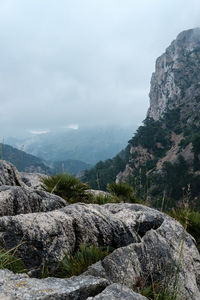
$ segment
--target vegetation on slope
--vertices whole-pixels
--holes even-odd
[[[39,158],[29,154],[23,151],[2,143],[0,143],[0,159],[10,162],[15,165],[20,172],[22,171],[29,172],[34,172],[36,171],[40,173],[50,174],[51,172],[50,168],[44,164],[42,160]]]
[[[90,170],[85,172],[83,180],[88,182],[94,188],[106,190],[108,184],[115,181],[117,174],[125,169],[127,163],[132,170],[132,174],[126,177],[126,181],[133,187],[138,198],[142,198],[144,200],[151,199],[151,205],[158,208],[160,207],[164,197],[165,207],[173,207],[177,202],[181,200],[189,184],[190,186],[190,195],[193,200],[192,205],[195,201],[197,207],[199,206],[200,188],[200,174],[197,173],[200,169],[200,136],[199,132],[200,120],[200,113],[194,111],[192,123],[188,121],[190,116],[187,112],[187,107],[183,108],[178,107],[167,111],[159,122],[147,117],[130,141],[122,156],[119,155],[112,159],[104,162],[100,162]],[[158,171],[157,164],[166,154],[169,149],[175,145],[172,139],[173,134],[183,137],[176,150],[177,161],[173,162],[167,161],[162,164],[162,168]],[[193,162],[185,160],[181,154],[188,144],[192,145],[191,152],[194,156]],[[147,154],[145,159],[141,160],[141,149],[145,150]]]
[[[128,145],[125,150],[122,151],[116,156],[112,159],[109,159],[103,162],[101,161],[96,164],[92,169],[88,170],[86,170],[82,179],[85,182],[89,182],[90,186],[94,189],[104,190],[104,192],[107,188],[107,184],[115,181],[117,174],[121,171],[125,169],[126,163],[128,163],[130,147]]]

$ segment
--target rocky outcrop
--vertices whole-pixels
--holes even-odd
[[[0,217],[5,216],[12,216],[22,214],[32,213],[37,212],[45,212],[50,211],[64,207],[67,205],[67,202],[62,198],[44,191],[41,188],[41,179],[47,175],[38,174],[20,173],[12,164],[5,161],[0,160]]]
[[[0,185],[0,215],[0,247],[9,250],[14,249],[16,255],[22,259],[26,266],[28,275],[24,274],[15,274],[6,270],[0,270],[0,293],[1,299],[80,299],[132,299],[142,300],[146,298],[138,294],[153,283],[167,286],[169,290],[180,294],[181,299],[187,299],[196,300],[200,298],[200,256],[196,248],[194,239],[187,233],[181,225],[170,217],[158,211],[142,205],[126,203],[99,205],[78,203],[61,207],[67,204],[63,199],[32,187],[28,187],[21,179],[20,174],[10,165],[5,162],[1,162],[2,170],[0,177],[2,183],[9,183],[12,185]],[[51,278],[43,279],[37,279],[41,274],[42,268],[47,267],[51,274],[63,258],[66,253],[74,254],[83,242],[89,245],[108,246],[114,251],[102,260],[93,265],[82,275],[68,279]]]
[[[91,275],[104,277],[110,281],[123,284],[137,291],[149,286],[153,283],[158,283],[162,286],[168,286],[171,290],[175,281],[177,282],[175,293],[182,299],[193,299],[195,300],[200,298],[200,256],[198,250],[196,249],[194,241],[189,234],[185,233],[182,226],[174,220],[167,216],[162,223],[157,229],[153,229],[152,225],[148,228],[143,225],[151,224],[149,215],[145,222],[146,216],[145,211],[143,217],[140,215],[140,222],[138,233],[142,237],[141,241],[116,250],[104,259],[101,263],[91,266],[86,273]],[[106,207],[118,216],[122,217],[126,209],[124,208],[120,210],[115,206],[110,205]],[[126,211],[126,215],[130,216],[130,212]]]
[[[89,244],[95,244],[99,246],[103,246],[108,245],[116,249],[102,261],[93,266],[91,266],[85,274],[104,278],[110,282],[119,283],[140,292],[140,288],[147,288],[152,282],[157,282],[163,285],[167,280],[173,285],[176,280],[177,286],[181,287],[181,293],[189,299],[199,299],[200,295],[200,257],[195,245],[195,241],[189,234],[185,233],[183,227],[173,219],[160,212],[144,206],[135,204],[107,204],[103,206],[96,205],[74,204],[52,212],[21,215],[10,217],[4,217],[0,218],[0,244],[4,244],[8,250],[17,246],[16,253],[22,258],[28,268],[33,270],[29,273],[37,275],[37,270],[42,264],[52,267],[61,260],[66,252],[74,252],[83,241]],[[22,245],[19,244],[23,241]]]
[[[36,173],[29,173],[21,172],[20,174],[24,183],[28,186],[36,189],[43,189],[41,188],[42,180],[42,179],[47,178],[48,178],[48,176],[44,174]]]
[[[0,270],[0,294],[1,300],[42,300],[52,299],[61,300],[86,300],[90,296],[94,296],[98,294],[108,286],[108,281],[102,278],[98,278],[90,276],[85,276],[73,277],[69,279],[50,278],[44,279],[40,279],[30,278],[25,274],[14,274],[7,270]]]
[[[125,168],[116,175],[116,182],[134,182],[136,188],[141,197],[147,198],[152,202],[161,199],[164,194],[166,198],[174,199],[177,201],[182,199],[183,194],[181,189],[187,190],[189,185],[197,206],[200,199],[200,186],[195,182],[199,182],[200,166],[200,136],[199,132],[200,124],[200,74],[199,70],[200,62],[200,28],[197,28],[184,31],[178,35],[178,36],[157,60],[155,70],[152,76],[150,92],[150,106],[143,126],[139,127],[135,135],[129,142],[129,154],[127,155]],[[182,173],[177,170],[177,187],[168,187],[170,169],[178,170],[178,166],[183,167]],[[176,172],[170,171],[175,174]]]
[[[37,190],[26,187],[14,186],[2,185],[4,186],[0,186],[0,217],[5,216],[12,216],[16,215],[23,214],[38,212],[45,212],[50,211],[61,208],[67,205],[67,202],[63,199],[55,195],[45,192],[41,190]]]
[[[134,292],[130,289],[122,285],[118,284],[113,284],[109,286],[103,291],[103,292],[98,295],[94,297],[89,297],[87,300],[127,300],[147,300],[147,298]]]
[[[150,108],[147,115],[155,120],[160,119],[163,114],[168,108],[171,109],[177,107],[187,102],[191,109],[192,107],[192,102],[199,107],[199,105],[196,101],[195,97],[200,95],[200,76],[199,72],[200,54],[200,28],[193,29],[184,31],[178,35],[177,39],[173,41],[171,45],[167,48],[165,53],[157,59],[155,73],[153,73],[151,81],[150,100]]]
[[[18,186],[25,186],[25,185],[20,174],[14,166],[14,165],[3,160],[0,160],[0,185]]]

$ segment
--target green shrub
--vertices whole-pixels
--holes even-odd
[[[26,269],[24,264],[20,258],[18,258],[11,253],[11,251],[7,251],[3,249],[1,249],[0,252],[0,269],[7,269],[15,273],[20,273],[25,272],[25,268]]]
[[[84,202],[89,202],[90,195],[87,194],[86,191],[89,187],[88,185],[83,183],[76,178],[71,175],[65,174],[57,174],[54,176],[49,176],[49,177],[42,180],[43,184],[42,186],[44,190],[57,195],[68,201],[69,203]]]
[[[108,184],[107,188],[110,193],[114,196],[118,197],[121,200],[119,201],[128,202],[136,202],[135,194],[133,189],[129,184],[121,182],[119,183],[113,183],[115,182]]]
[[[200,251],[200,212],[197,212],[188,208],[183,208],[185,209],[172,209],[172,212],[169,214],[184,226],[187,222],[187,231],[196,239],[197,245],[198,250]]]
[[[97,247],[93,245],[89,246],[85,245],[87,244],[82,244],[81,246],[80,244],[80,249],[73,255],[66,254],[62,261],[59,265],[58,269],[56,273],[56,276],[61,277],[70,277],[76,275],[76,276],[82,273],[87,270],[88,266],[92,265],[93,264],[102,259],[109,254],[109,250],[108,248],[104,250],[103,248]]]
[[[91,203],[93,204],[97,204],[101,205],[109,203],[116,203],[120,202],[120,199],[111,195],[104,195],[100,194],[95,196],[94,194],[93,197],[91,199]]]

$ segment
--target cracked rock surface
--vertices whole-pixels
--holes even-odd
[[[134,292],[130,289],[122,285],[118,284],[113,284],[109,286],[103,291],[103,292],[98,295],[94,297],[89,297],[87,300],[127,300],[147,300],[147,298],[141,295]]]
[[[158,211],[142,205],[126,203],[99,205],[79,203],[65,206],[66,202],[61,198],[36,188],[26,186],[22,180],[20,173],[10,164],[3,161],[0,165],[0,247],[9,250],[15,248],[15,254],[22,258],[31,276],[37,277],[40,273],[43,265],[53,269],[64,256],[66,252],[73,253],[78,250],[81,243],[93,244],[97,246],[110,246],[114,251],[102,260],[93,265],[82,275],[68,279],[50,278],[43,279],[31,278],[24,274],[15,274],[6,270],[0,270],[0,299],[64,299],[137,299],[146,299],[138,293],[149,287],[153,282],[160,285],[168,286],[169,290],[174,291],[183,299],[200,300],[200,256],[192,236],[185,232],[182,226],[172,218]]]
[[[25,274],[14,274],[7,270],[0,270],[0,290],[1,300],[5,297],[5,299],[14,300],[41,300],[45,299],[68,300],[84,300],[91,296],[96,295],[106,288],[108,284],[107,280],[90,276],[86,276],[82,275],[77,277],[73,277],[69,279],[52,278],[40,279],[30,278]]]
[[[0,216],[11,216],[36,212],[43,212],[50,211],[61,208],[66,206],[66,201],[60,197],[43,191],[41,190],[37,190],[26,187],[1,185],[0,188]]]

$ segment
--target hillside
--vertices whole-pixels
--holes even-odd
[[[182,31],[166,50],[164,54],[157,59],[155,71],[152,76],[150,94],[150,107],[142,126],[139,127],[136,133],[130,141],[125,151],[127,155],[121,158],[120,164],[115,162],[118,156],[109,161],[109,168],[107,168],[108,162],[98,163],[92,170],[85,173],[85,180],[91,182],[93,188],[97,188],[99,183],[101,188],[106,189],[106,184],[112,181],[126,181],[133,185],[139,197],[150,200],[154,206],[161,207],[161,202],[163,198],[166,206],[173,206],[175,202],[184,198],[193,199],[198,206],[200,190],[200,82],[200,74],[199,70],[200,62],[200,28]],[[109,180],[106,182],[104,181],[105,175]]]
[[[18,169],[20,171],[30,172],[34,172],[48,174],[52,172],[52,170],[39,158],[29,154],[21,150],[19,150],[11,146],[4,144],[0,143],[0,159],[2,159],[10,162],[15,165]]]
[[[54,174],[59,173],[63,173],[63,172],[74,175],[78,175],[81,172],[91,167],[91,165],[90,165],[78,160],[69,160],[52,162],[50,161],[46,161],[23,151],[15,148],[9,145],[3,144],[1,142],[0,147],[0,159],[2,159],[10,162],[14,164],[18,169],[20,171],[28,172],[33,173]]]

